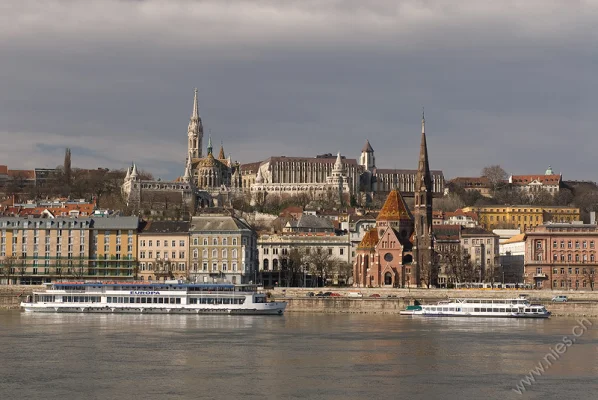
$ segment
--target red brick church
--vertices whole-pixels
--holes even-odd
[[[416,287],[435,286],[437,279],[437,266],[434,265],[432,223],[432,192],[433,184],[429,167],[425,129],[425,121],[422,117],[422,129],[419,162],[415,185],[415,200],[413,214],[409,210],[400,192],[396,189],[391,191],[376,220],[376,226],[366,233],[357,248],[353,269],[354,287]]]

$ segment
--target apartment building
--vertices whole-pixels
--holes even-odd
[[[148,221],[141,224],[140,231],[138,237],[138,248],[139,276],[142,281],[156,281],[172,279],[180,279],[184,280],[188,279],[189,269],[189,229],[190,223],[187,221]]]

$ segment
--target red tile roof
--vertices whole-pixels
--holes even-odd
[[[491,187],[490,181],[485,177],[458,177],[451,180],[450,182],[467,188],[473,188],[478,187],[483,188],[487,188]]]
[[[395,189],[390,192],[379,214],[378,213],[377,221],[389,221],[408,220],[412,220],[411,214],[402,197],[399,191]]]
[[[558,185],[561,181],[562,178],[561,175],[513,175],[511,178],[512,184],[517,185],[526,185],[534,181],[538,181],[546,185]]]
[[[12,177],[17,177],[27,179],[35,179],[35,171],[33,170],[8,170],[8,175]]]
[[[378,233],[376,228],[373,228],[366,232],[366,233],[358,246],[358,249],[363,248],[374,248],[377,244],[379,240],[379,238]]]

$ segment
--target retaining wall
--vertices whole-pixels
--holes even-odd
[[[33,291],[37,291],[44,290],[44,286],[20,285],[0,285],[0,309],[15,309],[19,308],[21,301],[28,295],[32,294]]]

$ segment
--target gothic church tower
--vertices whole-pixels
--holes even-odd
[[[415,234],[413,244],[413,251],[416,276],[418,286],[429,286],[436,285],[437,277],[436,266],[434,260],[432,225],[432,194],[433,184],[429,166],[427,146],[425,130],[425,119],[422,113],[422,127],[419,160],[414,191],[414,210],[413,210]]]
[[[202,158],[202,150],[203,128],[201,117],[199,116],[198,99],[198,91],[199,90],[195,89],[194,94],[194,100],[192,113],[188,127],[188,153],[191,158]]]

